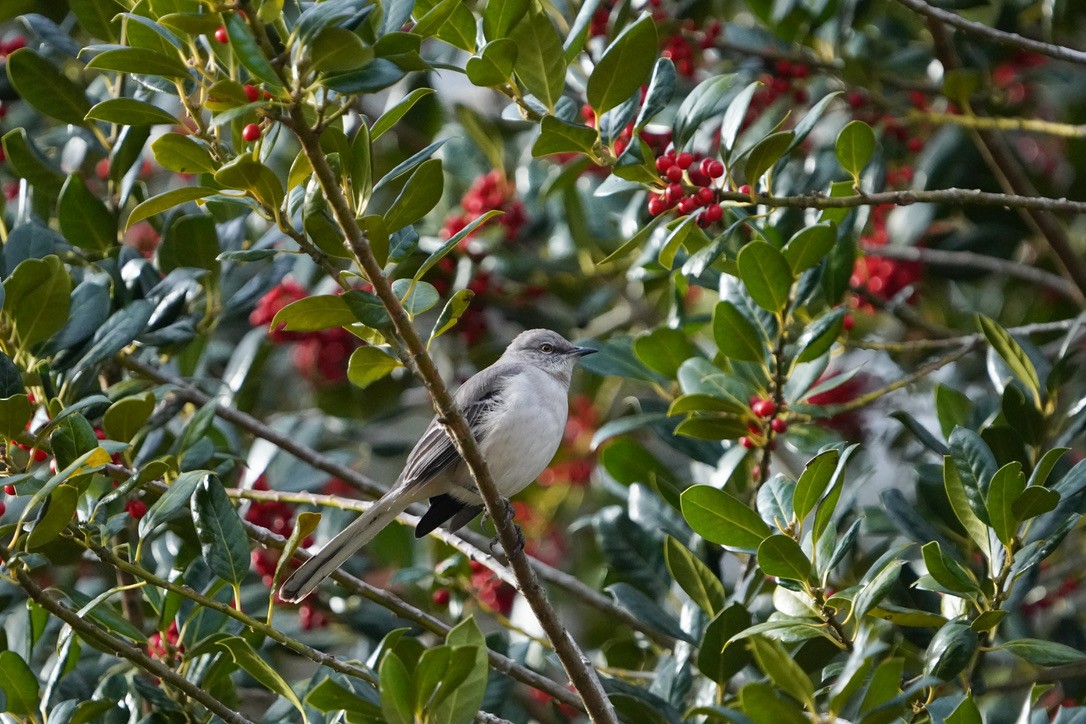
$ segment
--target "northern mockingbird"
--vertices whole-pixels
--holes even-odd
[[[459,388],[453,398],[465,417],[502,497],[510,498],[535,480],[550,462],[561,443],[568,411],[568,391],[574,366],[579,358],[597,351],[586,347],[576,347],[552,330],[534,329],[519,334],[495,363],[474,375]],[[428,498],[431,505],[416,527],[416,537],[422,537],[447,521],[449,530],[456,530],[473,519],[485,507],[467,468],[436,416],[411,452],[395,485],[313,557],[304,562],[282,585],[279,596],[288,601],[301,600],[410,505]]]

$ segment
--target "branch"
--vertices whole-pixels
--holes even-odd
[[[374,498],[379,497],[386,491],[381,485],[359,472],[279,432],[252,416],[223,405],[216,405],[216,414],[259,438],[275,443],[281,450],[310,465],[340,479]],[[626,610],[616,605],[612,600],[586,585],[576,578],[537,559],[528,557],[535,574],[545,581],[565,590],[588,605],[640,632],[666,648],[672,648],[674,641],[649,626]],[[145,364],[127,354],[119,354],[116,359],[120,364],[146,378],[174,387],[178,396],[197,405],[207,404],[211,397],[177,377]],[[471,531],[463,529],[447,539],[452,545],[458,537],[480,551],[488,549],[488,539]],[[310,494],[296,494],[312,496],[301,501],[321,505],[324,497]],[[440,527],[431,535],[438,535],[445,539],[446,531]],[[131,477],[132,471],[125,471],[124,478]],[[246,496],[257,491],[245,491]]]
[[[977,22],[965,19],[953,13],[932,6],[922,0],[896,0],[901,4],[916,12],[970,34],[1001,44],[1009,45],[1064,61],[1086,65],[1086,52],[1035,40],[1013,33],[998,30]]]
[[[865,255],[882,258],[906,261],[917,261],[929,265],[955,268],[970,271],[978,269],[1025,280],[1050,289],[1079,303],[1083,301],[1082,294],[1075,285],[1062,277],[1047,271],[1021,263],[972,252],[942,250],[919,247],[908,247],[885,245],[863,245],[861,249]]]
[[[469,470],[494,524],[503,547],[508,554],[521,591],[530,605],[591,717],[594,721],[617,722],[616,716],[596,673],[549,603],[519,543],[515,524],[505,512],[505,505],[466,421],[455,403],[427,349],[385,276],[320,146],[320,140],[308,126],[301,106],[295,103],[290,110],[290,119],[284,121],[297,137],[348,245],[389,314],[399,340],[403,342],[405,349],[398,350],[430,392],[437,416],[444,422],[446,432]]]
[[[974,345],[979,343],[985,338],[979,332],[950,338],[934,339],[921,339],[902,342],[882,342],[858,340],[848,342],[849,346],[863,349],[880,350],[894,352],[909,352],[933,350],[954,347],[961,345]],[[1007,332],[1016,336],[1028,336],[1032,335],[1067,331],[1080,322],[1078,318],[1053,322],[1037,323],[1015,327],[1007,328]]]
[[[838,197],[830,197],[820,193],[780,197],[758,193],[750,194],[733,191],[720,191],[717,196],[726,201],[777,207],[826,209],[831,208],[850,208],[888,204],[903,206],[919,203],[942,203],[957,205],[991,206],[1078,214],[1086,212],[1086,201],[1079,201],[1063,198],[1055,199],[1029,194],[984,192],[976,189],[948,188],[950,189],[886,191]]]
[[[981,116],[970,114],[961,114],[911,110],[905,118],[906,123],[919,121],[943,124],[951,124],[970,128],[996,130],[1031,132],[1065,138],[1086,138],[1086,125],[1075,125],[1030,118],[999,117]]]
[[[414,622],[422,628],[438,636],[445,637],[451,629],[446,623],[426,612],[411,605],[389,591],[375,587],[365,581],[338,569],[331,577],[345,588],[374,602],[405,620]],[[567,689],[551,679],[528,668],[507,657],[488,648],[487,653],[490,667],[547,694],[553,698],[582,710],[584,706],[579,698]],[[249,537],[270,548],[282,550],[287,541],[281,536],[247,521],[243,521]],[[294,557],[307,561],[311,554],[298,548]]]
[[[237,724],[253,724],[248,718],[224,705],[220,701],[161,662],[148,656],[141,649],[103,629],[51,596],[33,581],[23,565],[8,565],[18,583],[37,604],[50,613],[66,623],[85,639],[127,660],[180,690],[225,721]],[[0,558],[10,561],[12,552],[0,543]]]

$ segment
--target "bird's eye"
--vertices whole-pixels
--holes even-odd
[[[552,345],[548,343],[543,343],[539,348],[541,352],[549,354],[549,353],[553,352],[554,349]]]

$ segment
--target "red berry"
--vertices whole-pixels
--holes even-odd
[[[698,202],[695,196],[686,196],[681,199],[678,204],[678,210],[680,214],[689,214],[698,208]]]
[[[853,108],[862,108],[866,103],[866,98],[862,92],[853,90],[849,92],[846,97],[848,104]]]
[[[2,517],[6,511],[6,507],[4,503],[0,500],[0,517]]]
[[[676,163],[680,168],[685,170],[691,166],[694,160],[693,154],[686,152],[681,152],[676,158]]]
[[[668,206],[678,203],[683,196],[684,192],[682,185],[678,183],[673,183],[668,186],[668,188],[665,194],[665,201],[670,205]]]
[[[852,314],[846,314],[842,321],[843,327],[847,332],[854,328],[855,320]]]
[[[791,75],[792,71],[792,63],[787,59],[780,59],[775,64],[775,70],[778,75],[785,76]]]
[[[756,446],[754,441],[750,437],[744,436],[739,438],[739,444],[743,447],[747,449],[752,449]]]
[[[242,131],[242,138],[247,142],[253,142],[257,140],[261,137],[262,133],[260,126],[254,123],[250,123],[245,126]]]
[[[778,434],[782,434],[786,432],[789,426],[787,421],[783,418],[777,417],[772,420],[770,424],[771,429]]]
[[[908,150],[913,153],[916,153],[923,149],[924,143],[924,139],[917,137],[913,137],[908,142]]]
[[[724,164],[720,161],[716,160],[712,160],[705,171],[708,176],[713,179],[723,177],[725,170]]]
[[[450,591],[444,587],[435,591],[432,595],[432,599],[435,605],[441,607],[446,607],[449,603],[451,596]]]
[[[259,89],[252,85],[248,84],[244,86],[244,91],[249,102],[255,102],[260,99],[261,94]]]
[[[723,216],[723,212],[722,207],[718,204],[712,203],[707,206],[704,213],[705,218],[708,222],[713,223],[721,220]]]
[[[126,508],[127,513],[133,518],[137,520],[141,519],[147,513],[147,505],[143,501],[137,500],[132,500],[127,503]]]
[[[658,195],[650,195],[648,202],[648,211],[650,215],[656,216],[667,210],[667,205],[662,196]]]
[[[739,194],[752,195],[752,190],[750,185],[745,184],[740,186],[738,190]]]
[[[225,26],[221,26],[214,32],[214,38],[220,43],[225,44],[229,42],[229,36]]]
[[[757,415],[764,418],[769,418],[776,414],[777,408],[776,404],[772,400],[766,399],[761,399],[752,406],[752,411]]]
[[[671,166],[666,170],[665,175],[670,182],[677,183],[681,181],[683,177],[683,170],[677,166]]]
[[[715,200],[715,193],[711,189],[704,187],[698,189],[697,196],[702,205],[706,205]]]
[[[657,158],[655,162],[655,166],[658,172],[665,173],[673,164],[673,159],[666,155]]]
[[[16,489],[13,484],[5,485],[4,490],[5,493],[10,496],[14,496],[17,495]]]

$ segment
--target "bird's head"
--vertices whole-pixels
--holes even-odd
[[[575,346],[559,334],[553,331],[544,329],[533,329],[521,333],[511,342],[503,355],[503,359],[514,360],[531,364],[553,374],[569,374],[579,358],[598,351],[592,348]]]

